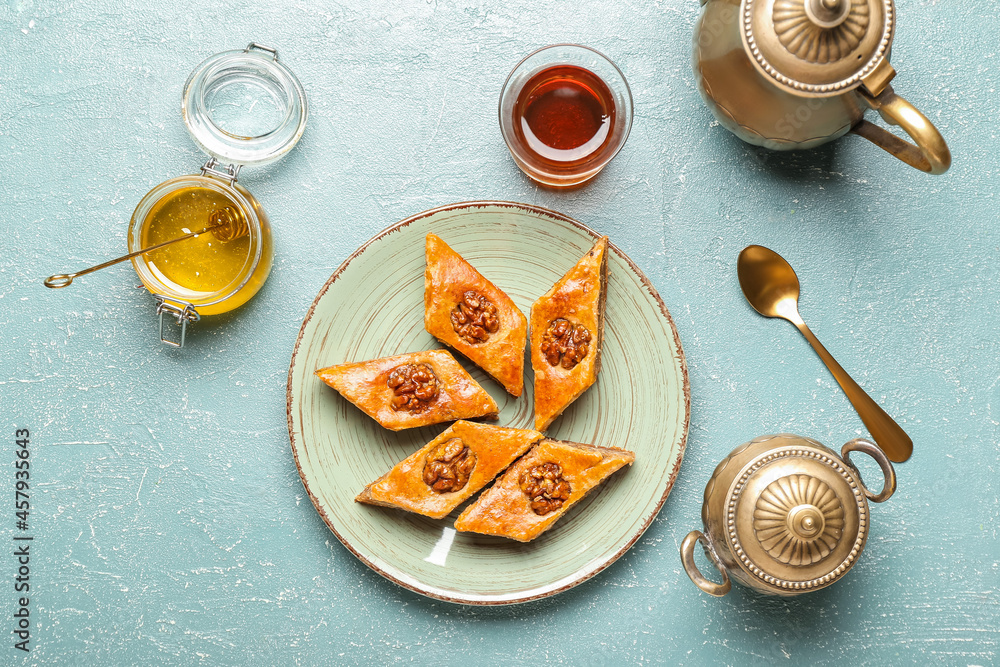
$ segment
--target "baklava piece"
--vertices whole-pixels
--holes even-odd
[[[506,471],[502,477],[459,516],[455,524],[456,530],[504,537],[523,542],[530,541],[549,528],[573,506],[620,468],[633,463],[635,454],[626,450],[553,440],[546,438]]]
[[[398,464],[383,476],[370,484],[355,498],[357,502],[397,508],[434,518],[442,518],[483,487],[543,437],[540,432],[458,421],[421,449]]]
[[[426,238],[425,303],[425,329],[440,341],[461,353],[501,384],[512,396],[519,397],[523,390],[524,350],[527,333],[527,320],[511,299],[436,235],[428,234]]]
[[[607,237],[605,236],[543,296],[534,303],[531,310],[531,360],[534,376],[535,429],[543,431],[574,401],[595,382],[600,368],[608,274],[607,259]]]
[[[318,377],[387,429],[398,430],[463,419],[482,417],[493,419],[498,418],[498,406],[490,396],[446,350],[433,350],[329,367],[314,371]]]

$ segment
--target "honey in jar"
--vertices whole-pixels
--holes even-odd
[[[195,237],[185,244],[172,244],[148,254],[146,260],[152,273],[164,284],[179,292],[184,291],[190,295],[190,300],[201,299],[218,292],[239,279],[249,259],[250,240],[246,234],[230,240],[220,239],[209,231]],[[206,187],[188,187],[176,191],[157,201],[149,215],[151,222],[143,231],[140,243],[144,246],[158,245],[178,236],[191,233],[190,227],[198,227],[205,217],[204,212],[232,210],[232,202],[226,197]]]
[[[148,247],[207,227],[215,213],[226,212],[242,230],[236,238],[230,239],[210,231],[135,258],[131,261],[143,283],[172,312],[190,307],[199,316],[223,313],[244,304],[258,292],[269,274],[272,262],[271,228],[266,214],[252,195],[239,185],[221,180],[216,177],[191,175],[166,181],[149,193],[136,209],[129,234],[129,248]]]
[[[200,64],[186,82],[182,104],[184,122],[194,142],[211,157],[198,174],[177,177],[159,184],[143,197],[133,213],[128,233],[129,250],[133,252],[214,227],[184,240],[141,254],[130,260],[143,284],[156,298],[162,342],[179,347],[183,345],[187,324],[208,315],[225,313],[244,304],[261,289],[272,267],[271,225],[261,205],[237,180],[242,166],[267,164],[283,157],[297,142],[303,133],[308,112],[304,91],[292,72],[279,61],[276,50],[251,43],[246,49],[216,54]],[[163,315],[173,315],[181,327],[179,343],[164,335]]]

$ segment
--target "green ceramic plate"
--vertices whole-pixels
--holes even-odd
[[[317,296],[302,325],[289,370],[287,408],[292,451],[306,490],[321,516],[348,550],[377,572],[400,585],[433,598],[469,604],[503,604],[531,600],[561,592],[595,575],[623,554],[649,526],[668,495],[680,467],[688,429],[690,397],[686,366],[675,326],[655,289],[623,253],[612,246],[602,367],[597,383],[552,424],[547,434],[555,438],[629,449],[637,455],[633,466],[616,474],[535,541],[525,544],[497,538],[454,532],[453,521],[462,507],[445,520],[434,520],[400,511],[355,503],[353,498],[369,483],[441,432],[446,425],[396,432],[385,430],[313,375],[314,370],[325,366],[441,347],[423,328],[424,243],[427,232],[435,232],[513,299],[523,312],[591,248],[597,235],[576,221],[547,209],[502,202],[477,202],[450,205],[416,215],[385,230],[360,248],[338,269]],[[533,409],[529,362],[524,394],[517,400],[462,357],[463,364],[500,404],[500,425],[531,428]]]

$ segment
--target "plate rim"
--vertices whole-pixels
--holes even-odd
[[[662,495],[638,531],[618,550],[597,567],[578,576],[570,575],[571,580],[557,587],[533,593],[529,591],[507,595],[481,596],[461,598],[446,594],[431,586],[420,587],[391,574],[356,550],[338,531],[310,487],[301,465],[294,430],[292,403],[292,382],[296,358],[306,329],[315,313],[318,303],[353,261],[364,253],[372,244],[422,219],[447,211],[487,207],[510,208],[550,217],[573,226],[597,239],[604,236],[573,218],[557,211],[536,205],[500,200],[474,200],[443,205],[414,214],[381,230],[350,254],[326,281],[313,300],[301,324],[290,359],[286,388],[286,417],[290,444],[299,478],[316,511],[330,530],[347,550],[372,570],[400,587],[430,598],[450,603],[478,606],[498,606],[524,603],[553,596],[577,586],[594,577],[619,559],[639,540],[659,514],[676,481],[685,453],[689,434],[691,410],[691,390],[686,358],[676,325],[658,291],[645,274],[629,256],[608,239],[608,247],[626,262],[658,305],[661,314],[669,325],[676,343],[681,372],[684,404],[684,422],[680,440],[678,457]],[[566,579],[551,582],[557,584]]]

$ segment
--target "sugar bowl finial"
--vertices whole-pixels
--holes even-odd
[[[804,4],[805,12],[810,21],[821,28],[828,29],[836,28],[846,20],[851,11],[852,0],[807,0]]]

